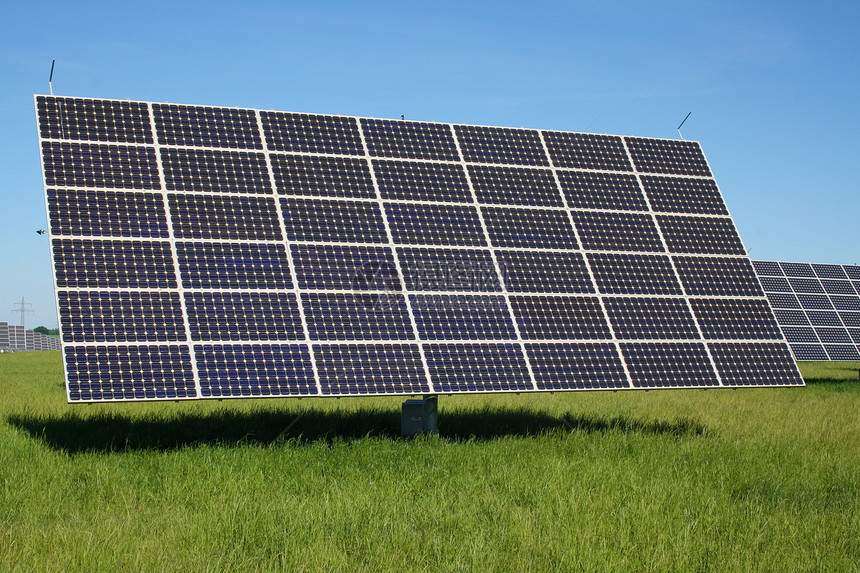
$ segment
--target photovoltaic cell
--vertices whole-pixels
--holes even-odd
[[[427,394],[431,392],[426,380],[418,346],[410,344],[332,344],[315,346],[316,361],[323,395],[401,394]]]
[[[283,245],[242,243],[226,243],[208,242],[204,243],[178,242],[177,247],[178,260],[183,286],[187,288],[218,289],[268,289],[281,290],[294,288],[286,251]]]
[[[657,221],[670,252],[677,253],[744,255],[746,252],[730,218],[675,216],[657,215]]]
[[[791,286],[793,291],[797,293],[809,293],[822,294],[825,292],[819,280],[815,279],[799,278],[795,278],[789,277],[788,281]]]
[[[715,182],[711,179],[699,179],[672,177],[642,176],[641,180],[652,209],[657,212],[670,213],[704,214],[717,215],[729,215]]]
[[[408,291],[475,291],[482,292],[502,291],[495,265],[489,250],[428,248],[398,248],[398,255]]]
[[[511,296],[510,301],[523,339],[552,340],[587,340],[610,339],[611,335],[598,299],[593,296]]]
[[[789,344],[792,352],[797,360],[805,361],[828,361],[829,358],[822,345],[818,344]]]
[[[486,343],[474,344],[461,343],[457,344],[427,344],[425,352],[431,377],[436,381],[436,390],[443,393],[468,392],[516,391],[530,390],[532,387],[526,363],[520,345],[500,343]]]
[[[717,386],[718,382],[703,343],[683,343],[667,342],[665,343],[629,343],[621,344],[622,353],[631,375],[634,386],[641,388],[662,387],[666,385],[680,387]]]
[[[770,277],[766,276],[762,277],[760,275],[759,279],[763,289],[768,293],[789,293],[793,292],[791,285],[787,279],[782,277]]]
[[[243,149],[263,149],[255,113],[251,110],[166,104],[153,104],[153,111],[158,139],[160,145],[168,145]]]
[[[292,257],[299,287],[305,289],[383,290],[402,290],[392,251],[387,247],[373,247],[369,246],[297,244],[291,246]]]
[[[148,106],[144,103],[134,102],[38,96],[37,100],[40,131],[42,139],[56,139],[107,142],[153,144]]]
[[[689,141],[668,140],[630,137],[626,137],[625,141],[637,170],[641,172],[701,176],[710,177],[711,173],[704,156],[698,143]]]
[[[541,142],[539,132],[535,130],[460,125],[456,125],[455,129],[464,160],[469,162],[531,166],[548,166],[549,162],[547,158]]]
[[[169,232],[167,224],[163,198],[162,194],[68,189],[48,189],[47,194],[50,217],[51,234],[55,236],[152,238],[169,238]]]
[[[558,189],[551,171],[547,169],[495,166],[487,165],[469,165],[467,169],[479,202],[486,204],[494,204],[559,207],[563,206]]]
[[[440,124],[377,119],[362,119],[361,123],[370,156],[412,159],[428,159],[448,161],[460,161],[453,136],[448,126]]]
[[[597,173],[581,171],[573,171],[559,170],[558,176],[569,207],[585,209],[602,209],[640,211],[648,211],[648,206],[638,180],[634,175],[615,173]]]
[[[543,135],[554,166],[559,167],[598,170],[625,171],[633,171],[621,138],[617,136],[547,131]]]
[[[271,154],[270,158],[274,177],[279,193],[287,195],[314,196],[318,197],[375,198],[376,195],[368,163],[365,159],[351,158]]]
[[[778,262],[766,261],[752,261],[755,270],[759,277],[766,276],[784,276]]]
[[[164,148],[160,151],[167,189],[173,191],[189,191],[223,193],[256,193],[271,194],[272,190],[264,155],[260,153],[237,152],[233,151]]]
[[[513,292],[542,293],[595,293],[582,253],[576,252],[516,251],[498,250],[496,253],[499,266],[508,291]]]
[[[578,245],[568,216],[565,212],[557,210],[529,209],[523,208],[482,207],[482,211],[491,243],[495,247],[576,249]]]
[[[259,344],[203,344],[194,346],[202,394],[206,397],[253,397],[276,396],[304,396],[317,394],[309,351],[306,344]]]
[[[56,142],[45,141],[42,145],[42,154],[45,180],[48,186],[89,187],[120,189],[136,189],[151,190],[160,188],[155,152],[153,148],[148,147]]]
[[[685,300],[678,298],[607,297],[603,300],[617,338],[625,339],[645,339],[649,340],[670,339],[695,339],[699,338],[695,323]]]
[[[169,243],[159,241],[122,241],[63,239],[53,239],[52,247],[57,288],[64,289],[93,287],[98,288],[176,288],[177,285]]]
[[[462,202],[472,203],[473,199],[463,167],[455,164],[378,160],[373,162],[377,182],[381,195],[385,199],[431,201]]]
[[[618,213],[579,211],[574,211],[572,215],[584,248],[589,250],[614,251],[665,252],[664,248],[653,220],[650,215],[634,213]]]
[[[277,151],[320,153],[343,155],[363,155],[362,143],[355,118],[306,114],[271,112],[259,112],[268,148]]]
[[[350,396],[423,393],[694,387],[728,385],[792,385],[796,370],[767,302],[796,315],[786,331],[796,356],[848,357],[860,332],[860,273],[830,265],[809,266],[788,276],[826,282],[799,288],[800,301],[777,263],[762,266],[784,282],[784,291],[763,294],[697,143],[601,135],[194,106],[38,96],[36,104],[70,402],[280,396]]]
[[[578,389],[619,389],[628,387],[626,375],[616,345],[609,343],[530,343],[526,345],[527,354],[531,362],[538,389],[548,391]]]

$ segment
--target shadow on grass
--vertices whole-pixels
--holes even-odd
[[[148,418],[134,417],[114,412],[85,416],[74,414],[53,417],[32,415],[9,416],[8,423],[57,450],[69,453],[156,450],[165,451],[201,445],[231,445],[236,444],[271,445],[285,439],[301,444],[373,437],[393,440],[400,439],[400,411],[366,409],[344,412],[309,409],[303,412],[265,411],[245,412],[221,412],[202,414],[182,414],[170,419],[154,416]],[[672,421],[639,421],[623,417],[603,418],[584,415],[568,414],[560,418],[544,413],[521,409],[490,408],[484,410],[441,412],[439,418],[439,434],[441,439],[453,442],[472,440],[489,440],[509,436],[529,437],[552,432],[575,432],[598,433],[611,431],[680,437],[703,435],[707,429],[689,417]]]

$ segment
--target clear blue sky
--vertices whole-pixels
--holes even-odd
[[[860,263],[860,160],[860,44],[856,30],[860,13],[856,2],[612,1],[449,2],[183,2],[7,2],[0,6],[0,98],[0,194],[0,320],[13,320],[12,305],[24,295],[36,310],[27,325],[57,326],[47,240],[34,232],[46,224],[32,95],[46,92],[51,58],[58,60],[53,82],[56,94],[367,116],[552,129],[674,138],[676,125],[691,111],[683,136],[700,141],[752,258],[843,263]]]

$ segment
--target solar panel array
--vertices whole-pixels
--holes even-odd
[[[764,261],[752,261],[779,324],[796,359],[818,361],[860,361],[860,266],[846,265]]]
[[[55,351],[61,349],[61,344],[59,339],[36,332],[32,330],[27,330],[24,326],[18,325],[11,325],[6,322],[0,322],[0,351]]]
[[[85,401],[282,396],[315,396],[803,385],[700,147],[695,142],[519,129],[138,102],[37,96],[36,102],[69,401]]]

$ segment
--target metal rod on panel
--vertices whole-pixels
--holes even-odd
[[[51,72],[50,70],[49,81],[49,89],[50,95],[53,95],[52,84],[52,80],[55,63],[56,59],[52,59]]]
[[[679,125],[677,129],[678,132],[681,139],[685,139],[684,138],[680,130],[680,129],[690,116],[692,112],[688,112],[684,119]]]

